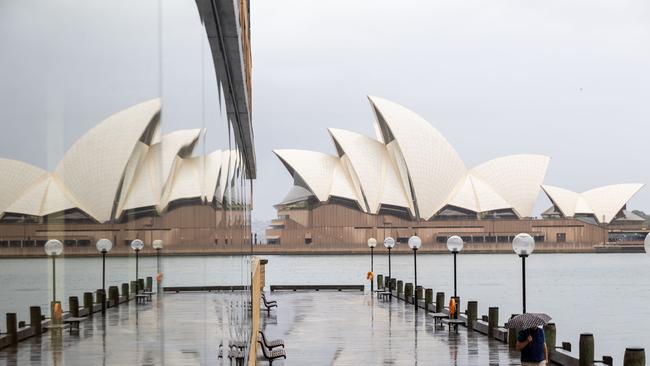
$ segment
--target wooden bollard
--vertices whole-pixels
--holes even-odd
[[[135,281],[130,281],[130,292],[133,293],[137,293],[136,286],[137,282]]]
[[[388,276],[387,275],[384,279],[384,286],[388,288],[389,292],[391,289],[391,278]]]
[[[496,334],[496,330],[498,326],[499,316],[499,308],[497,307],[490,307],[488,313],[488,337],[493,338]]]
[[[97,303],[101,303],[101,309],[102,313],[104,313],[106,309],[106,294],[104,290],[103,289],[99,289],[96,291],[96,295]]]
[[[397,283],[397,290],[396,290],[399,297],[399,294],[403,294],[404,290],[404,284],[402,280],[398,280]]]
[[[594,362],[594,339],[593,334],[589,333],[581,333],[579,340],[579,366],[592,366]]]
[[[110,286],[109,289],[109,300],[112,301],[114,307],[119,305],[119,290],[117,286]]]
[[[437,313],[441,313],[444,310],[445,294],[444,292],[437,292],[436,295],[436,311]]]
[[[511,350],[517,349],[516,348],[517,338],[519,330],[520,329],[508,329],[508,345]],[[519,314],[511,314],[510,320],[511,319],[518,315]]]
[[[626,348],[624,356],[623,366],[646,366],[645,353],[644,348]]]
[[[79,301],[78,297],[74,296],[70,296],[69,299],[69,311],[72,317],[79,317]]]
[[[122,283],[121,288],[122,292],[122,296],[124,296],[128,302],[129,296],[129,284],[127,283]]]
[[[396,290],[396,279],[394,278],[390,278],[390,286],[389,290],[392,291]]]
[[[433,290],[429,288],[428,288],[426,289],[425,290],[425,310],[429,311],[429,309],[431,305],[433,302]]]
[[[145,280],[141,278],[139,279],[138,280],[138,290],[141,291],[145,289]]]
[[[152,291],[153,287],[153,277],[149,276],[147,277],[146,278],[146,288],[148,291]]]
[[[42,332],[42,325],[41,321],[42,321],[41,307],[39,306],[31,306],[30,309],[30,325],[34,330],[34,335],[40,335]]]
[[[545,325],[544,324],[543,330],[544,329],[546,343],[549,350],[554,350],[556,346],[556,327],[554,323],[549,323]]]
[[[377,285],[377,289],[380,289],[384,287],[383,284],[383,276],[382,274],[378,274],[376,278]]]
[[[17,317],[16,313],[6,313],[6,320],[7,336],[8,334],[10,340],[10,344],[15,345],[18,343],[18,336],[17,329],[18,331]]]
[[[87,316],[92,316],[94,309],[94,304],[93,293],[89,292],[85,292],[83,297],[84,301],[84,308],[87,309]]]
[[[406,283],[404,289],[404,301],[407,302],[408,302],[410,297],[411,299],[413,295],[413,284],[411,283]]]
[[[417,288],[415,290],[415,296],[417,301],[422,300],[423,298],[423,290],[422,286],[417,286]]]
[[[478,310],[478,302],[476,301],[468,301],[467,306],[467,313],[466,311],[467,319],[467,327],[468,331],[473,331],[475,325],[477,320]]]

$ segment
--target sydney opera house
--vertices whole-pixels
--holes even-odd
[[[621,184],[602,187],[579,193],[543,184],[550,160],[547,156],[527,154],[499,157],[468,168],[450,143],[429,123],[413,112],[393,102],[377,97],[369,97],[375,120],[376,139],[342,129],[328,129],[337,155],[301,150],[278,150],[274,151],[293,178],[293,186],[285,197],[276,207],[278,216],[267,230],[268,250],[315,251],[363,251],[368,238],[395,237],[398,243],[406,243],[408,237],[417,233],[423,240],[425,250],[447,250],[444,244],[449,235],[462,235],[468,250],[485,251],[509,250],[512,239],[518,232],[527,232],[534,236],[540,250],[590,251],[613,244],[632,244],[642,241],[647,231],[642,219],[627,210],[627,203],[644,184]],[[547,195],[552,205],[540,218],[533,217],[533,209],[541,190]]]
[[[235,244],[251,241],[246,214],[248,208],[236,183],[246,178],[243,157],[238,150],[219,150],[208,153],[196,153],[196,148],[204,133],[202,129],[179,130],[162,135],[160,125],[160,99],[154,99],[133,106],[108,117],[86,133],[72,145],[52,172],[19,161],[0,158],[0,251],[4,254],[12,249],[19,250],[22,255],[43,255],[42,247],[47,239],[58,238],[66,245],[66,251],[74,254],[95,253],[95,242],[101,238],[110,238],[115,244],[115,252],[129,252],[129,243],[138,237],[148,243],[161,238],[166,244],[166,252],[180,254],[185,252],[226,251]]]

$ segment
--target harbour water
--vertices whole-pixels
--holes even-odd
[[[603,354],[615,356],[616,364],[621,364],[625,347],[633,346],[650,347],[650,257],[640,254],[533,254],[527,261],[527,311],[532,312],[545,312],[552,316],[558,330],[558,341],[570,341],[577,352],[579,333],[594,333],[597,358]],[[511,313],[521,312],[521,260],[515,255],[462,255],[458,256],[458,292],[464,307],[467,300],[479,300],[479,314],[486,314],[488,306],[499,306],[502,324]],[[370,255],[324,256],[267,256],[266,284],[366,284],[365,276],[370,267]],[[3,295],[0,299],[0,314],[17,311],[19,320],[27,320],[29,305],[42,305],[45,309],[51,297],[51,261],[43,259],[0,259],[0,280]],[[226,285],[247,283],[248,269],[246,263],[241,257],[163,257],[164,282],[165,286],[186,285]],[[67,297],[96,289],[101,287],[101,258],[64,258],[57,260],[57,297],[67,305]],[[453,264],[451,255],[418,255],[418,284],[447,294],[447,299],[453,292]],[[135,257],[107,258],[107,286],[130,281],[135,275]],[[409,283],[413,280],[413,255],[392,255],[392,275]],[[374,257],[375,274],[388,274],[388,261],[384,250],[378,249]],[[156,258],[140,258],[140,277],[155,276]]]

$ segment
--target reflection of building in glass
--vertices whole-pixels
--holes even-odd
[[[160,101],[156,99],[136,105],[107,118],[80,138],[68,151],[52,173],[16,160],[0,159],[0,180],[2,188],[0,192],[0,247],[20,248],[24,254],[42,254],[42,247],[47,239],[58,238],[67,245],[66,254],[83,253],[95,253],[94,244],[99,238],[107,237],[115,242],[117,251],[129,252],[129,241],[139,238],[149,243],[156,239],[163,239],[169,252],[190,252],[213,251],[220,243],[222,248],[233,244],[241,245],[245,239],[251,241],[245,225],[234,229],[230,223],[246,223],[246,204],[238,183],[245,177],[243,155],[237,150],[219,150],[205,154],[196,154],[195,150],[202,137],[202,129],[176,131],[163,135],[160,131]]]
[[[641,222],[626,214],[625,204],[644,185],[640,184],[615,185],[578,194],[549,186],[543,186],[555,206],[543,214],[544,220],[530,218],[543,181],[550,158],[539,155],[512,155],[494,159],[471,168],[467,167],[447,140],[429,123],[411,111],[395,103],[376,97],[369,97],[374,112],[376,139],[345,130],[328,129],[337,152],[336,156],[311,151],[295,150],[276,150],[275,153],[293,177],[294,185],[283,201],[277,205],[278,217],[267,231],[267,244],[278,244],[285,249],[301,250],[308,244],[310,249],[361,250],[369,237],[395,236],[398,242],[404,242],[416,232],[426,242],[444,244],[448,235],[462,235],[465,241],[478,250],[498,250],[500,244],[508,244],[518,232],[529,232],[550,249],[557,243],[581,245],[575,249],[588,249],[606,240],[606,228],[632,233],[645,231]]]

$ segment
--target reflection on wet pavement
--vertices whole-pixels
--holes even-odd
[[[367,294],[328,292],[275,292],[267,296],[279,302],[278,311],[272,311],[271,316],[264,316],[265,332],[269,338],[283,338],[286,346],[287,360],[273,362],[278,365],[519,365],[519,354],[509,352],[507,345],[497,341],[488,341],[487,337],[478,333],[469,333],[462,326],[457,334],[438,327],[434,329],[433,320],[425,316],[425,312],[421,309],[415,318],[413,306],[406,305],[401,301],[381,302]]]
[[[69,334],[67,330],[57,337],[51,332],[23,341],[17,347],[0,350],[0,364],[13,365],[223,365],[229,365],[229,359],[218,359],[218,345],[239,339],[248,339],[249,333],[244,334],[241,330],[250,328],[246,307],[241,305],[249,299],[246,293],[197,293],[165,294],[162,302],[154,297],[154,301],[145,305],[136,305],[134,301],[108,310],[105,316],[97,312],[92,319],[81,322],[79,335]]]

